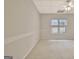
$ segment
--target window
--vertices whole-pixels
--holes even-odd
[[[59,20],[59,25],[62,26],[66,26],[67,24],[67,20],[61,19],[63,20]]]
[[[59,27],[59,32],[61,33],[65,33],[66,29],[66,27]]]
[[[53,34],[54,33],[58,33],[58,27],[53,27],[55,28],[51,28]]]
[[[51,25],[55,25],[53,26],[58,25],[58,20],[54,19],[55,20],[51,20]]]
[[[51,29],[52,33],[65,33],[66,32],[67,20],[65,19],[55,19],[51,20]]]

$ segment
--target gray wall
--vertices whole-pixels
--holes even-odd
[[[31,0],[5,0],[5,41],[4,39],[5,43],[5,54],[4,52],[5,56],[13,56],[13,59],[24,59],[25,57],[26,56],[27,56],[38,41],[40,39],[39,35],[40,37],[40,31],[39,33],[40,29],[39,31],[40,27],[40,22],[39,18],[40,18],[39,14],[35,6]]]
[[[64,40],[65,39],[69,39],[73,40],[74,38],[74,15],[72,14],[41,14],[41,39],[52,39],[50,40],[59,39]],[[50,20],[54,18],[65,18],[63,17],[67,17],[67,21],[68,25],[67,26],[66,33],[60,34],[52,34],[51,31]]]

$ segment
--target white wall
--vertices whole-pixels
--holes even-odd
[[[71,40],[69,39],[73,40],[74,38],[74,15],[72,14],[41,14],[41,39],[49,39],[53,40],[56,39],[60,39],[64,40],[65,39],[66,40],[67,39]],[[67,17],[67,24],[66,33],[60,34],[52,34],[51,31],[50,20],[54,18],[65,18],[63,17]]]
[[[28,55],[28,54],[38,41],[40,38],[39,39],[40,35],[39,36],[40,32],[40,29],[39,31],[40,27],[40,22],[39,17],[40,19],[39,13],[31,0],[5,0],[5,41],[4,39],[5,43],[5,47],[3,48],[5,48],[4,52],[5,56],[13,56],[13,59],[22,59],[26,56]]]

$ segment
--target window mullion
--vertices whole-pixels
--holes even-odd
[[[60,28],[59,30],[60,27],[60,23],[58,18],[58,33],[60,33]]]

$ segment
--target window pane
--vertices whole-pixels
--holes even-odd
[[[58,25],[58,20],[57,19],[53,19],[52,21],[51,19],[51,25]]]
[[[67,20],[62,20],[64,19],[60,20],[59,21],[59,25],[63,26],[66,25],[67,25]]]
[[[64,33],[66,30],[66,28],[64,27],[59,27],[59,31],[60,33]]]
[[[58,27],[53,27],[52,29],[51,27],[51,32],[54,33],[58,33]]]

